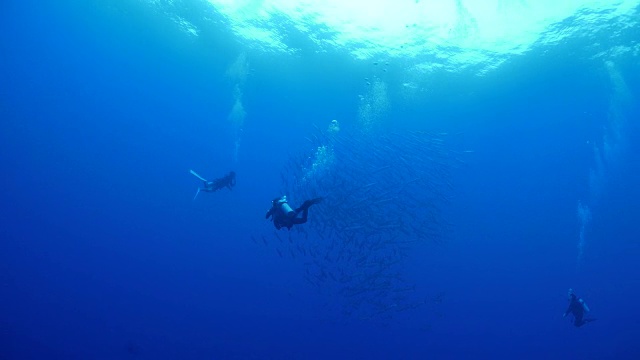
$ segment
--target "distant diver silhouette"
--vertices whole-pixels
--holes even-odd
[[[195,200],[198,195],[201,191],[208,192],[214,192],[221,189],[227,187],[230,191],[236,184],[236,174],[234,171],[230,171],[228,174],[223,177],[216,179],[212,181],[209,181],[202,177],[194,171],[190,169],[190,173],[202,181],[203,181],[204,185],[202,188],[198,188],[196,194],[193,199]]]
[[[584,325],[589,322],[597,320],[592,318],[586,319],[584,317],[585,313],[588,313],[590,310],[584,301],[576,296],[572,289],[569,289],[569,305],[563,316],[564,317],[571,313],[574,317],[573,322],[574,326],[579,327]]]

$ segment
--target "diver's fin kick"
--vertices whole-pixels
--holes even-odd
[[[321,197],[317,198],[315,198],[311,200],[307,200],[297,209],[298,211],[302,211],[306,210],[313,205],[320,203],[324,199]]]
[[[199,179],[205,182],[209,182],[208,181],[195,172],[196,171],[190,170],[190,173]]]
[[[201,190],[202,189],[198,188],[196,193],[193,199],[195,202],[195,198],[196,199],[198,195]]]

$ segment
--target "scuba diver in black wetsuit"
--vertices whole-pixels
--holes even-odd
[[[236,175],[234,171],[232,171],[228,174],[221,178],[216,179],[212,181],[209,181],[205,179],[192,170],[190,170],[190,173],[205,183],[203,188],[198,188],[196,195],[194,197],[194,201],[200,191],[210,192],[214,192],[221,189],[226,188],[232,191],[232,187],[236,185]]]
[[[570,312],[574,318],[573,322],[574,326],[579,327],[584,325],[589,322],[595,321],[597,319],[585,319],[584,317],[585,313],[589,312],[590,310],[584,301],[576,296],[572,289],[569,289],[569,306],[563,315],[565,318]]]
[[[305,223],[307,220],[309,207],[322,201],[321,197],[306,201],[298,208],[294,210],[288,205],[286,196],[281,196],[283,197],[272,200],[272,206],[266,214],[266,219],[272,218],[274,225],[278,230],[284,227],[286,227],[289,231],[293,225]],[[302,218],[297,216],[302,212]]]

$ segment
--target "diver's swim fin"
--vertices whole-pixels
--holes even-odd
[[[199,179],[205,182],[209,182],[208,181],[196,173],[195,171],[191,170],[190,169],[190,173]]]
[[[195,200],[197,197],[201,189],[199,188],[198,188],[196,193],[193,199],[195,202]]]
[[[307,200],[297,209],[301,211],[307,209],[311,206],[318,203],[322,202],[323,198],[321,197],[317,198],[316,198],[309,200]]]

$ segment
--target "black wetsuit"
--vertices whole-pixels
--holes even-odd
[[[204,181],[204,188],[201,189],[201,191],[210,192],[214,192],[221,189],[226,187],[230,190],[232,190],[232,187],[236,185],[236,175],[234,171],[231,171],[229,174],[221,178],[216,179],[212,181]]]
[[[266,218],[272,217],[274,225],[278,230],[284,227],[286,227],[289,231],[293,225],[306,223],[308,219],[308,210],[310,206],[321,202],[322,198],[318,198],[305,201],[300,207],[288,213],[283,210],[282,205],[279,201],[281,199],[274,199],[272,202],[272,207],[266,214]],[[298,217],[301,212],[302,216]]]
[[[595,321],[595,319],[585,319],[584,316],[586,311],[583,302],[582,303],[574,293],[570,294],[569,305],[568,309],[565,311],[564,316],[568,315],[570,312],[574,318],[573,323],[575,327],[580,327],[591,321]]]

